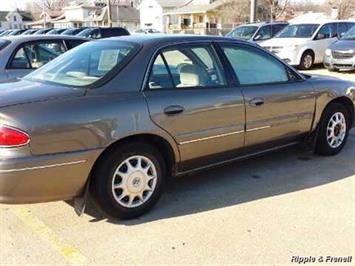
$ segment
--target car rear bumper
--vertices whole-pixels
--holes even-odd
[[[17,159],[6,159],[0,162],[0,202],[5,203],[31,203],[58,200],[63,200],[72,198],[80,193],[84,187],[94,163],[102,150],[90,150],[90,151],[67,153],[53,155],[39,156],[34,156]]]

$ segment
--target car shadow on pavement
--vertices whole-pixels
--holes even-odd
[[[116,219],[108,218],[89,200],[85,213],[93,218],[91,222],[100,221],[106,218],[108,222],[119,224],[130,225],[142,224],[162,219],[184,216],[218,209],[267,198],[303,190],[337,181],[355,175],[355,131],[352,132],[344,149],[339,155],[328,157],[323,157],[315,155],[299,146],[266,155],[256,158],[231,164],[201,172],[197,174],[173,179],[169,183],[167,190],[157,205],[148,213],[137,219],[122,221]]]

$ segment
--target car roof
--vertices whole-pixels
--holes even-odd
[[[180,34],[182,35],[175,34],[177,35],[167,34],[155,34],[153,35],[131,35],[115,37],[106,38],[97,40],[98,41],[116,40],[132,42],[143,45],[150,45],[150,44],[162,46],[170,44],[179,43],[188,43],[192,41],[222,41],[235,42],[251,44],[251,43],[246,41],[233,39],[231,38],[220,36],[195,35],[188,35]]]
[[[258,27],[267,25],[282,24],[288,25],[287,24],[289,23],[286,21],[264,21],[264,22],[248,23],[238,25],[241,26],[258,26]]]
[[[348,23],[354,23],[354,21],[350,20],[322,20],[318,21],[298,21],[290,22],[290,25],[308,24],[317,24],[322,25],[330,23],[338,23],[340,22],[345,23],[343,22]]]
[[[89,40],[89,39],[82,37],[76,36],[56,35],[18,35],[14,36],[4,36],[0,37],[0,38],[8,40],[15,43],[27,42],[28,41],[47,40],[59,39],[68,40],[72,39],[77,40]]]

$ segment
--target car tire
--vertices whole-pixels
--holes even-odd
[[[323,114],[320,122],[318,126],[318,132],[316,141],[315,152],[320,155],[326,156],[330,156],[338,154],[343,148],[346,142],[349,133],[350,123],[350,116],[348,111],[346,107],[339,103],[331,103],[325,110]]]
[[[301,58],[301,62],[300,63],[299,68],[303,70],[309,70],[313,67],[314,61],[314,53],[310,51],[305,51],[307,52],[304,52]]]
[[[161,195],[165,187],[166,173],[165,164],[161,154],[155,147],[144,143],[128,143],[111,150],[102,158],[93,172],[90,189],[94,199],[106,214],[112,217],[120,219],[129,219],[138,217],[150,210],[157,202]]]

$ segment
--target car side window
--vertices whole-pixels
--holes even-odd
[[[286,24],[275,24],[277,25],[272,25],[272,37],[273,37],[288,25]]]
[[[13,58],[11,63],[10,64],[10,68],[15,69],[30,69],[31,67],[31,66],[27,57],[24,47],[23,47],[18,50]]]
[[[148,86],[149,86],[149,89],[170,89],[174,87],[174,86],[170,77],[170,75],[167,69],[163,59],[161,55],[159,54],[156,59],[154,63],[150,74]]]
[[[240,46],[239,47],[233,46],[224,46],[223,50],[227,58],[231,64],[234,71],[236,75],[239,80],[240,85],[255,85],[273,83],[287,82],[290,80],[288,72],[286,67],[280,62],[276,59],[264,52],[258,49],[252,47]]]
[[[318,39],[322,39],[333,38],[337,36],[337,28],[335,23],[329,23],[331,24],[326,24],[322,26],[318,33],[318,37],[319,36]],[[320,37],[321,35],[321,38],[319,38]]]
[[[217,60],[211,47],[207,46],[195,46],[193,47],[189,47],[177,49],[171,49],[163,51],[162,55],[157,57],[156,61],[154,63],[152,72],[150,76],[149,85],[150,89],[163,88],[171,88],[173,86],[177,88],[196,87],[218,87],[226,85],[226,81],[221,67]],[[166,62],[166,66],[164,63],[163,56]],[[167,82],[169,77],[171,82]]]
[[[68,48],[71,49],[82,44],[86,42],[86,40],[67,40],[65,41],[66,43]]]
[[[339,38],[340,37],[346,32],[347,32],[348,28],[346,23],[338,23],[338,30],[337,34]]]
[[[66,51],[66,50],[62,42],[56,41],[50,41],[48,42],[38,42],[30,44],[25,46],[26,51],[32,68],[38,68],[44,65],[60,55]]]
[[[266,40],[271,38],[271,27],[270,25],[266,25],[261,27],[256,35],[255,40]]]

